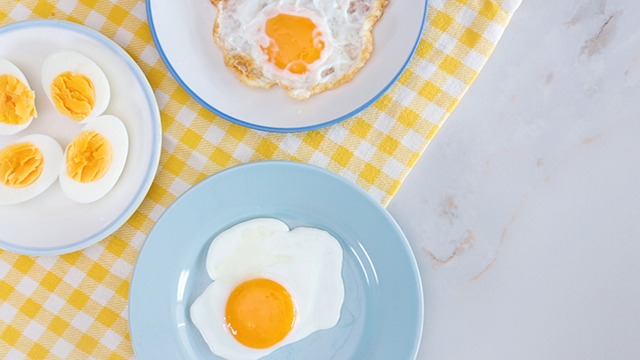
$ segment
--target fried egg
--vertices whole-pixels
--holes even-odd
[[[12,63],[6,59],[0,58],[0,135],[13,135],[23,130],[28,127],[37,115],[35,104],[35,95],[23,73]]]
[[[36,197],[50,187],[58,177],[58,171],[63,158],[63,150],[57,141],[48,136],[40,134],[33,134],[18,139],[0,150],[0,205],[16,204]]]
[[[256,218],[238,224],[224,231],[214,238],[207,254],[206,270],[213,281],[194,302],[190,309],[191,319],[212,351],[217,355],[227,359],[258,359],[286,345],[301,340],[316,331],[333,327],[338,322],[344,297],[344,287],[341,273],[343,255],[341,246],[337,239],[324,230],[308,227],[298,227],[291,230],[281,220],[270,218]]]
[[[42,85],[49,100],[61,114],[82,124],[86,123],[89,119],[99,116],[106,110],[110,100],[110,87],[106,76],[100,67],[91,59],[77,52],[64,50],[51,53],[43,62],[41,74]]]
[[[213,29],[214,40],[223,52],[225,64],[232,69],[242,82],[255,87],[268,88],[276,84],[286,89],[289,96],[296,99],[305,99],[313,94],[334,88],[349,81],[368,59],[373,49],[372,29],[389,1],[383,0],[211,0],[218,10]]]
[[[60,174],[59,179],[62,191],[69,198],[80,203],[88,203],[96,201],[103,197],[114,187],[124,168],[127,157],[129,142],[126,127],[120,119],[111,115],[103,115],[91,120],[85,125],[82,130],[67,146],[64,153],[64,160],[59,169]]]

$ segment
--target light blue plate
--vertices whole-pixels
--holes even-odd
[[[264,161],[234,167],[207,178],[182,195],[161,217],[150,233],[142,249],[135,267],[130,291],[129,312],[131,338],[137,359],[216,359],[189,318],[189,307],[211,281],[205,271],[205,256],[213,237],[223,230],[239,222],[257,217],[274,217],[285,221],[290,227],[311,226],[327,230],[341,242],[344,250],[343,277],[345,285],[345,298],[339,323],[332,329],[319,331],[296,343],[280,348],[266,359],[414,359],[420,342],[423,322],[423,302],[421,282],[413,254],[401,230],[386,210],[351,182],[324,169],[300,163],[280,161]]]

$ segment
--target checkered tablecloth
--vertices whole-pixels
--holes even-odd
[[[199,105],[179,86],[166,69],[152,40],[146,16],[146,2],[138,0],[26,0],[22,1],[2,0],[0,4],[0,26],[24,19],[47,18],[61,19],[83,24],[102,33],[123,47],[139,64],[153,87],[162,117],[163,141],[159,171],[147,196],[140,207],[120,229],[106,239],[84,250],[61,256],[39,257],[22,256],[0,250],[0,359],[129,359],[134,357],[128,333],[127,306],[129,287],[134,263],[146,236],[160,215],[178,196],[203,178],[234,165],[264,159],[281,159],[305,162],[329,169],[355,182],[385,206],[426,147],[473,81],[492,52],[521,0],[429,0],[428,22],[414,57],[395,85],[374,104],[353,118],[320,130],[287,134],[260,132],[236,125],[217,117]]]

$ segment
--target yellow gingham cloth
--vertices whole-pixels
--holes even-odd
[[[127,310],[128,293],[133,267],[144,239],[160,215],[181,193],[207,176],[234,165],[264,159],[285,159],[309,163],[329,169],[355,182],[383,205],[387,204],[411,168],[473,81],[496,45],[521,0],[488,1],[484,0],[430,0],[427,25],[414,57],[395,85],[368,109],[350,119],[324,129],[309,132],[288,134],[268,133],[248,129],[221,119],[206,110],[188,96],[167,71],[152,40],[146,17],[146,3],[139,0],[27,0],[23,1],[1,0],[0,5],[0,26],[24,19],[47,18],[61,19],[83,24],[102,33],[123,47],[139,64],[152,85],[161,111],[163,134],[162,152],[158,174],[146,198],[137,211],[120,229],[106,239],[84,250],[61,256],[39,257],[21,256],[0,250],[0,359],[130,359],[134,356],[128,333]]]

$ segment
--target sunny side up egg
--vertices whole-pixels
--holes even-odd
[[[18,139],[0,150],[0,205],[16,204],[34,198],[50,187],[58,177],[59,167],[63,160],[63,151],[58,142],[49,136],[40,134],[33,134]]]
[[[344,287],[342,277],[343,252],[340,243],[326,231],[308,227],[298,227],[291,230],[281,220],[270,218],[256,218],[238,224],[224,231],[214,238],[207,255],[206,268],[212,282],[194,302],[190,309],[191,318],[213,353],[226,359],[258,359],[286,345],[300,340],[316,331],[333,327],[338,322],[344,297]]]
[[[213,31],[214,39],[223,52],[225,64],[232,69],[242,82],[255,87],[268,88],[276,84],[286,89],[289,96],[296,99],[305,99],[313,94],[334,88],[349,81],[369,58],[373,48],[372,30],[387,5],[388,0],[211,0],[218,10]]]
[[[93,119],[84,126],[81,131],[67,146],[64,153],[64,160],[59,169],[59,180],[63,193],[69,198],[80,203],[88,203],[96,201],[103,197],[114,187],[124,168],[127,157],[129,144],[128,134],[125,126],[120,119],[112,115],[103,115]]]
[[[109,103],[111,94],[108,79],[100,67],[92,60],[86,56],[73,51],[64,50],[51,53],[43,62],[41,73],[41,80],[45,93],[50,101],[61,114],[82,124],[102,114],[106,109]]]
[[[37,114],[35,106],[35,95],[23,73],[14,64],[7,60],[0,58],[0,135],[13,135],[27,128]]]

